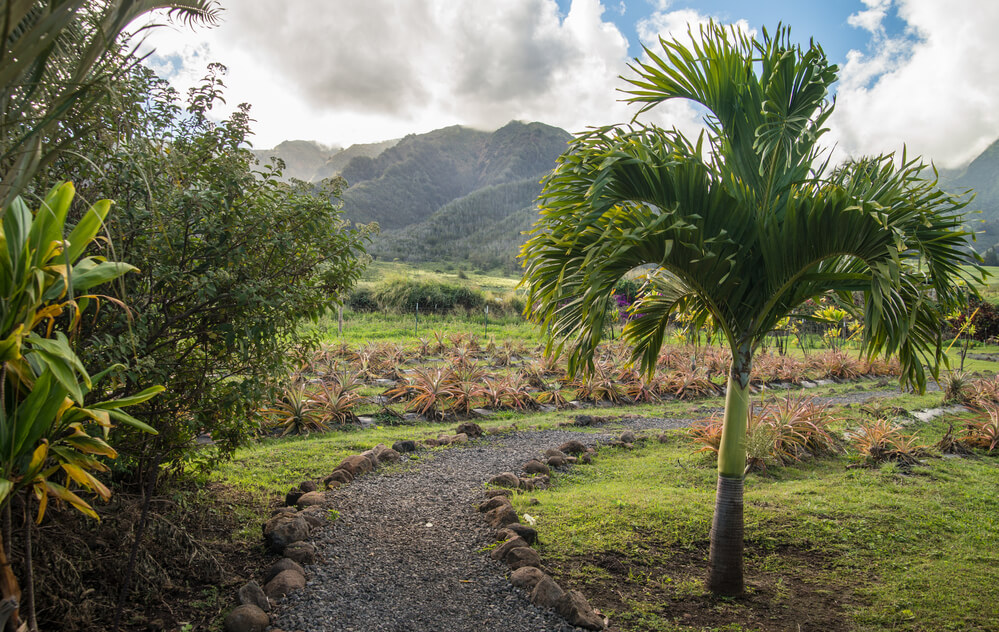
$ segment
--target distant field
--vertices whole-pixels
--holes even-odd
[[[475,270],[470,268],[464,269],[454,264],[440,263],[413,264],[397,262],[374,261],[368,265],[358,285],[372,285],[394,277],[432,281],[476,288],[486,292],[503,293],[513,291],[521,280],[519,276],[508,275],[498,272]]]

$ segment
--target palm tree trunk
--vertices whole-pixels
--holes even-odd
[[[707,586],[712,593],[719,596],[735,596],[743,593],[743,482],[746,458],[746,436],[749,401],[749,378],[751,366],[751,352],[746,344],[734,356],[728,384],[724,422],[718,460],[718,477],[715,512],[710,535],[709,574]]]

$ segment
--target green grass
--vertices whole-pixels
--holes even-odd
[[[308,328],[319,333],[330,342],[344,341],[357,347],[371,341],[392,342],[415,347],[420,338],[433,339],[433,332],[442,332],[448,335],[457,333],[474,335],[483,345],[491,338],[498,340],[518,340],[530,344],[541,343],[541,332],[532,324],[517,316],[497,317],[491,314],[486,321],[482,315],[467,316],[459,315],[420,314],[418,325],[415,316],[386,313],[361,313],[345,310],[342,336],[338,335],[338,323],[335,315],[330,315],[308,324]]]
[[[774,470],[767,476],[750,475],[745,490],[748,563],[747,579],[752,586],[756,575],[790,580],[798,571],[782,564],[784,550],[804,552],[828,561],[826,567],[810,569],[808,580],[818,587],[851,584],[857,601],[846,612],[860,630],[997,630],[999,624],[999,462],[994,457],[955,459],[932,458],[906,475],[893,466],[850,469],[851,459],[841,456]],[[650,557],[675,555],[679,551],[705,551],[712,513],[716,476],[713,459],[691,453],[690,445],[678,435],[668,444],[651,443],[634,451],[603,449],[593,467],[581,467],[558,479],[554,489],[533,494],[541,503],[535,507],[519,496],[515,507],[536,517],[545,560],[562,560],[566,578],[579,584],[583,592],[600,584],[601,568],[593,572],[568,562],[615,551],[639,566],[655,562]],[[617,612],[632,630],[676,630],[669,612],[676,599],[707,599],[700,578],[651,576],[653,598],[631,602],[626,612]],[[947,426],[943,420],[912,427],[926,443],[936,441]],[[740,605],[720,602],[716,606],[737,616]]]
[[[439,263],[416,264],[396,262],[372,261],[366,268],[358,285],[364,286],[376,284],[394,276],[399,276],[418,281],[432,281],[475,288],[485,291],[501,294],[513,291],[519,282],[521,277],[496,272],[467,269],[461,269],[453,264]]]

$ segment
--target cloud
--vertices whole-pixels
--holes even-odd
[[[604,13],[621,9],[619,5],[598,0],[573,0],[567,14],[560,14],[556,0],[507,0],[487,4],[440,0],[400,3],[394,0],[343,0],[320,11],[313,2],[291,0],[278,11],[266,0],[242,0],[227,9],[222,27],[193,35],[176,29],[156,33],[150,38],[160,54],[151,61],[179,85],[191,85],[208,61],[220,61],[228,66],[229,103],[251,102],[261,147],[289,138],[309,138],[331,143],[366,142],[457,124],[494,129],[513,119],[542,121],[573,130],[629,120],[635,109],[619,102],[620,75],[627,72],[628,41]]]
[[[883,21],[891,4],[891,0],[862,0],[868,9],[850,15],[847,20],[848,24],[851,26],[869,31],[873,34],[883,34],[884,30],[882,24]]]
[[[924,155],[944,167],[957,167],[975,157],[999,136],[999,55],[995,54],[995,34],[999,24],[999,2],[962,0],[945,4],[936,0],[896,0],[894,7],[905,27],[901,34],[888,36],[882,31],[882,21],[890,7],[889,1],[865,0],[868,10],[852,16],[850,23],[873,33],[870,52],[851,51],[843,68],[837,94],[837,109],[830,123],[842,151],[852,155],[898,151],[905,144],[911,153]]]

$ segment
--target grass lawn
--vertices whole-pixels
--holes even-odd
[[[704,589],[716,477],[714,459],[694,454],[683,433],[675,432],[666,443],[650,442],[637,450],[603,449],[593,467],[581,467],[559,478],[551,490],[532,493],[539,505],[518,496],[516,508],[537,518],[543,558],[558,579],[581,590],[623,630],[999,630],[999,462],[996,457],[930,458],[908,473],[891,464],[874,469],[848,467],[856,462],[847,456],[817,460],[746,478],[746,598],[728,600],[712,599]],[[940,420],[910,427],[926,443],[937,441],[948,425]]]

